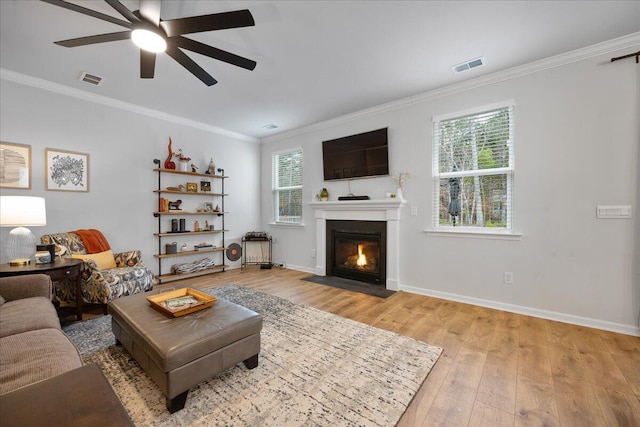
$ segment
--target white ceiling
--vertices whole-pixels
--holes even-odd
[[[257,61],[257,68],[251,72],[193,53],[188,55],[218,80],[218,84],[207,87],[167,55],[159,54],[154,79],[140,80],[138,51],[129,40],[72,48],[54,46],[53,41],[122,30],[122,27],[35,0],[0,0],[0,68],[197,121],[245,135],[262,138],[438,88],[640,31],[640,1],[305,1],[189,1],[163,0],[161,17],[165,20],[248,8],[254,17],[257,26],[190,35],[194,39]],[[452,73],[451,66],[480,56],[485,56],[486,66],[456,75]],[[73,1],[95,10],[123,19],[103,1]],[[104,77],[103,85],[95,87],[77,80],[83,70]],[[131,11],[139,8],[138,0],[122,0]],[[272,123],[280,127],[275,130],[267,130],[262,127]]]

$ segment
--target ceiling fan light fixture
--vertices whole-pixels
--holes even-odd
[[[165,37],[161,35],[157,29],[146,26],[141,26],[133,29],[131,33],[131,40],[140,48],[147,51],[157,53],[163,52],[166,50],[167,44]]]

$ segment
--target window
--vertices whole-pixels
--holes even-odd
[[[444,231],[453,227],[461,227],[489,232],[494,231],[499,232],[512,231],[512,185],[514,166],[514,146],[513,103],[485,108],[471,114],[434,118],[433,172],[434,178],[433,199],[434,213],[434,228]]]
[[[278,223],[302,224],[302,190],[303,168],[303,155],[301,147],[291,151],[276,153],[272,155],[272,184],[274,200],[274,221]]]

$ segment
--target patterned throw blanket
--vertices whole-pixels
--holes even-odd
[[[88,254],[93,254],[102,252],[110,250],[111,248],[108,242],[104,236],[99,230],[95,229],[80,229],[72,232],[80,237],[83,243]]]

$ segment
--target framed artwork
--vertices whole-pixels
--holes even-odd
[[[0,188],[31,189],[31,146],[27,145],[4,142],[0,142]]]
[[[198,191],[198,187],[197,183],[188,182],[187,185],[187,192],[192,193],[197,193]]]
[[[201,181],[200,183],[201,191],[206,192],[210,192],[211,190],[211,183],[208,181]]]
[[[205,202],[204,205],[204,211],[207,212],[212,212],[214,209],[213,202]]]
[[[52,191],[62,191],[85,192],[89,192],[89,154],[69,151],[45,148],[45,190]]]

